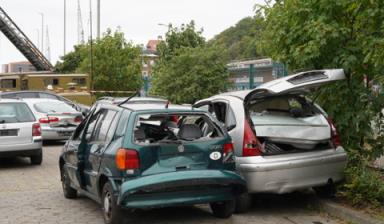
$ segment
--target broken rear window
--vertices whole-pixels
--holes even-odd
[[[140,114],[136,120],[134,132],[134,142],[140,144],[147,144],[174,141],[199,141],[208,140],[214,138],[221,137],[224,135],[218,126],[211,120],[211,118],[204,114],[188,114],[177,113],[173,114]]]

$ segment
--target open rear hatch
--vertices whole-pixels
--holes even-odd
[[[318,150],[331,148],[330,142],[331,136],[331,126],[319,107],[314,103],[308,100],[305,95],[318,88],[331,82],[345,79],[345,75],[342,69],[333,69],[329,70],[320,70],[298,73],[263,84],[247,94],[244,100],[244,105],[246,109],[248,121],[253,127],[260,142],[262,143],[264,154],[278,154],[290,152],[301,152],[307,150]]]
[[[229,151],[233,154],[233,145],[220,127],[205,113],[173,113],[171,114],[141,114],[137,116],[134,132],[134,142],[140,158],[140,177],[122,184],[119,199],[125,207],[138,208],[176,205],[181,204],[191,204],[230,200],[236,195],[245,191],[245,183],[242,177],[234,172],[234,159],[227,157]],[[233,170],[226,170],[228,162],[232,164]]]

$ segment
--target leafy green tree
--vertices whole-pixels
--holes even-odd
[[[258,57],[262,56],[257,48],[260,38],[265,26],[265,19],[259,12],[253,17],[247,17],[239,21],[236,25],[229,28],[225,30],[216,36],[211,40],[209,42],[210,45],[217,45],[222,47],[228,49],[228,53],[231,60],[236,60],[252,58]]]
[[[357,192],[361,193],[362,185],[356,183],[365,183],[357,178],[368,176],[363,174],[366,170],[366,163],[383,154],[383,135],[377,135],[376,129],[372,127],[372,122],[379,124],[383,122],[379,115],[384,105],[383,94],[375,95],[370,87],[371,82],[383,85],[384,47],[384,2],[368,0],[355,1],[349,0],[324,0],[320,1],[302,0],[279,0],[272,6],[260,6],[258,11],[265,15],[267,24],[259,48],[266,54],[287,64],[291,70],[334,68],[343,68],[346,73],[347,80],[322,89],[318,100],[325,108],[331,117],[335,119],[345,147],[349,151],[350,161],[347,176],[348,181],[347,188],[351,198],[355,197]],[[381,192],[366,200],[384,200],[384,191],[383,187],[379,189],[374,183],[368,191]]]
[[[227,59],[225,52],[222,48],[216,47],[208,47],[202,35],[202,31],[196,31],[193,21],[186,25],[182,25],[181,28],[176,28],[170,25],[166,37],[165,41],[158,45],[159,61],[154,70],[153,79],[153,85],[151,91],[152,94],[164,96],[176,103],[193,103],[198,99],[204,98],[215,94],[225,89],[228,79],[228,75],[226,67]]]
[[[131,43],[126,41],[122,32],[117,31],[113,33],[109,29],[103,36],[103,37],[93,43],[93,66],[92,75],[95,90],[139,90],[142,84],[141,73],[141,49],[139,46],[135,46]],[[91,73],[90,43],[86,43],[88,44],[76,46],[74,51],[69,53],[62,58],[63,62],[57,64],[56,67],[57,71],[66,73],[70,72]]]
[[[198,47],[196,48],[186,48],[180,49],[177,53],[178,55],[173,57],[166,63],[159,66],[153,80],[153,87],[152,91],[156,94],[166,96],[171,102],[180,103],[194,103],[196,100],[206,98],[219,92],[225,90],[228,78],[228,75],[226,67],[227,58],[222,54],[222,50],[215,47]]]

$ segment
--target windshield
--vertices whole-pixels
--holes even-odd
[[[220,137],[224,134],[221,131],[213,122],[209,117],[203,114],[178,114],[143,114],[138,116],[134,131],[134,139],[136,143],[143,143],[147,144],[154,143],[163,143],[185,141],[208,140],[213,138]]]
[[[35,119],[33,115],[28,106],[24,103],[0,103],[0,123],[16,123],[27,122],[31,122],[35,121]]]
[[[35,102],[34,107],[38,112],[43,113],[76,113],[77,111],[73,108],[65,103],[60,101],[49,101],[45,102],[42,102],[36,103]]]

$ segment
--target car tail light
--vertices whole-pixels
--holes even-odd
[[[140,165],[139,155],[137,151],[136,150],[121,148],[117,151],[116,155],[116,159],[115,157],[117,168],[121,170],[130,170],[139,169]]]
[[[331,140],[335,147],[341,146],[341,142],[340,137],[338,133],[337,129],[332,119],[331,118],[327,118],[327,120],[330,126],[331,136]]]
[[[41,136],[41,127],[39,123],[36,123],[32,125],[32,136],[34,137]]]
[[[251,156],[260,156],[261,154],[260,144],[259,143],[247,120],[245,120],[244,129],[243,148],[243,155],[244,157]]]
[[[55,117],[52,117],[48,116],[46,117],[40,118],[39,121],[41,123],[54,123],[59,121],[59,118]]]
[[[234,152],[234,148],[233,143],[227,143],[223,145],[223,162],[228,162],[226,163],[233,162],[234,162],[233,158]]]
[[[83,118],[80,116],[76,116],[78,117],[75,117],[74,121],[75,123],[79,123],[82,122]]]

